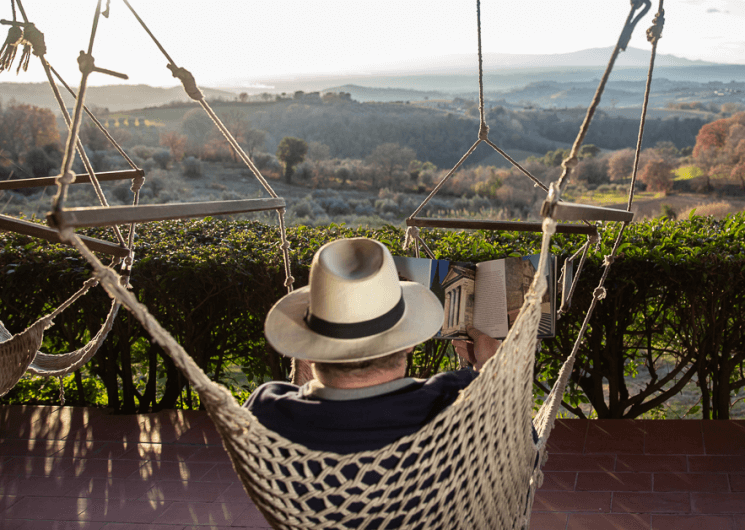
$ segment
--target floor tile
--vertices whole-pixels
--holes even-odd
[[[130,447],[125,453],[120,456],[121,459],[136,460],[154,460],[178,462],[187,461],[192,456],[200,450],[200,446],[195,445],[175,444],[147,443],[137,443]]]
[[[549,438],[547,446],[550,453],[583,453],[588,427],[590,420],[580,420],[558,419],[555,424]]]
[[[703,421],[702,425],[706,454],[713,455],[745,455],[745,420],[738,421]]]
[[[192,502],[174,502],[153,522],[158,523],[178,524],[191,525],[230,525],[242,512],[246,510],[246,503],[214,503]]]
[[[636,420],[646,433],[644,454],[704,454],[704,447],[701,420]]]
[[[577,473],[573,472],[544,472],[543,483],[540,490],[552,491],[572,491],[575,489]]]
[[[691,510],[691,501],[688,493],[652,493],[648,492],[642,493],[620,492],[615,492],[613,495],[612,512],[617,513],[623,512],[638,513],[689,513]]]
[[[734,530],[734,522],[732,518],[727,516],[711,516],[689,515],[658,515],[652,515],[652,530]]]
[[[745,474],[730,474],[729,478],[731,490],[733,492],[745,492]]]
[[[169,502],[146,501],[122,499],[86,499],[89,505],[78,516],[80,520],[115,522],[122,523],[149,523],[153,522],[165,512],[170,506]]]
[[[23,519],[6,519],[0,512],[0,527],[4,530],[18,530],[24,525],[28,523],[28,521]]]
[[[217,431],[217,429],[208,417],[206,421],[200,422],[180,436],[175,440],[179,443],[195,444],[214,445],[222,445],[222,439]]]
[[[133,474],[128,477],[133,479],[137,477],[148,480],[201,480],[210,471],[215,467],[215,464],[207,463],[165,462],[154,460],[144,461],[142,466]]]
[[[70,468],[74,463],[72,458],[44,457],[14,457],[10,460],[0,464],[0,475],[11,475],[24,477],[39,476],[43,476],[47,477],[64,475],[66,470]]]
[[[631,514],[598,514],[570,513],[568,519],[566,530],[616,530],[620,529],[627,530],[649,530],[651,515]]]
[[[700,473],[654,473],[654,491],[663,492],[683,492],[687,491],[692,492],[730,492],[728,476],[724,474]]]
[[[615,467],[615,455],[586,455],[564,454],[549,454],[547,462],[542,469],[545,471],[612,471]]]
[[[108,523],[104,526],[104,530],[184,530],[183,525],[178,525],[156,524],[150,523],[146,524],[126,523]],[[199,530],[208,530],[209,527],[201,526]],[[238,530],[234,528],[230,530]]]
[[[230,458],[223,446],[208,446],[200,449],[191,456],[188,460],[191,462],[207,462],[229,464],[231,463]]]
[[[80,497],[104,499],[127,499],[134,500],[143,497],[155,485],[155,481],[150,481],[139,479],[103,478],[89,478],[87,479],[78,479],[78,483],[74,487],[70,487],[65,495],[72,497]]]
[[[577,479],[576,488],[577,491],[652,491],[652,473],[616,473],[580,472]]]
[[[140,441],[141,424],[145,421],[140,414],[131,415],[101,414],[90,422],[85,428],[78,431],[73,435],[69,436],[68,439],[92,441],[127,442],[131,443]]]
[[[119,478],[124,479],[136,473],[144,462],[137,460],[107,459],[74,459],[73,465],[64,471],[65,475],[82,478]]]
[[[240,480],[237,475],[232,465],[233,464],[214,464],[210,470],[199,479],[203,481],[218,482],[236,482]]]
[[[159,481],[144,495],[143,500],[170,501],[190,501],[215,502],[218,497],[229,488],[230,484],[226,483],[219,483],[188,481]],[[247,497],[244,491],[242,499],[236,499],[246,503]]]
[[[745,456],[701,456],[691,455],[687,457],[688,459],[688,470],[691,472],[700,472],[745,473]]]
[[[652,455],[618,454],[616,461],[616,466],[615,470],[619,472],[629,471],[638,472],[685,472],[688,468],[688,463],[685,455]]]
[[[742,513],[745,511],[745,492],[738,492],[736,493],[691,493],[691,499],[692,511],[695,513],[709,514]]]
[[[271,527],[264,517],[255,505],[249,501],[244,511],[232,522],[232,526],[242,526],[254,529],[271,529]]]
[[[734,525],[735,530],[745,530],[745,515],[735,515],[733,517],[735,525],[735,527]]]
[[[594,512],[610,512],[611,492],[570,492],[538,491],[536,493],[533,510],[538,511],[571,511]]]
[[[56,497],[63,497],[72,489],[79,487],[81,480],[58,476],[52,477],[14,477],[1,477],[8,480],[0,480],[0,498],[4,495],[33,496]]]
[[[36,406],[14,405],[0,405],[0,438],[9,438],[13,439],[20,438],[31,438],[36,423],[43,422],[55,411],[61,407],[57,406]]]
[[[57,521],[46,520],[42,521],[31,521],[25,524],[21,530],[99,530],[105,527],[106,523],[102,522],[74,521]]]
[[[585,448],[586,454],[597,453],[606,453],[621,454],[625,453],[640,454],[644,453],[644,439],[645,433],[634,420],[596,420],[589,423]]]
[[[128,451],[135,444],[130,444],[118,442],[114,442],[83,440],[69,439],[62,442],[64,444],[60,452],[54,456],[79,458],[114,459],[120,457]]]
[[[567,513],[557,513],[535,512],[531,514],[530,526],[530,530],[566,530]]]
[[[5,494],[0,497],[0,513],[4,512],[14,504],[24,497],[14,494],[10,493],[11,494]]]
[[[232,502],[244,502],[249,498],[241,482],[234,482],[229,484],[227,488],[221,492],[221,493],[215,500],[215,502],[231,503]],[[206,484],[215,485],[212,483],[208,483]]]
[[[58,454],[64,447],[64,441],[50,441],[42,439],[25,439],[21,440],[9,440],[0,444],[0,456],[26,456],[45,457],[62,456]]]
[[[37,497],[25,496],[2,513],[7,518],[18,518],[57,521],[73,521],[78,520],[78,514],[85,510],[89,503],[88,499],[57,497]]]

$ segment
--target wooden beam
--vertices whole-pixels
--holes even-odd
[[[55,243],[59,243],[68,244],[61,240],[57,231],[44,225],[14,218],[0,214],[0,230],[4,231],[8,231],[43,239]],[[117,244],[102,240],[86,236],[79,236],[82,240],[91,250],[118,257],[126,257],[129,253],[128,249]]]
[[[66,227],[75,228],[149,222],[175,219],[227,215],[284,208],[286,203],[283,198],[270,198],[266,199],[253,199],[186,203],[156,204],[133,206],[93,207],[64,209],[57,212],[50,212],[47,216],[48,224],[53,227]]]
[[[634,214],[626,210],[572,203],[558,202],[553,206],[552,217],[558,221],[609,221],[632,222]],[[542,211],[542,216],[547,216],[545,205]]]
[[[408,226],[456,229],[473,229],[488,230],[542,232],[542,222],[498,221],[462,219],[409,218],[405,220]],[[597,231],[595,227],[582,224],[557,224],[556,229],[556,233],[579,234],[597,236]]]
[[[55,185],[58,176],[43,177],[26,179],[8,180],[0,181],[0,190],[7,190]],[[145,172],[141,169],[131,169],[127,170],[113,171],[96,173],[96,176],[99,181],[111,181],[131,179],[139,177],[144,177]],[[74,184],[90,182],[90,176],[86,173],[76,174]]]

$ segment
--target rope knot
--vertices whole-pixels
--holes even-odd
[[[293,285],[295,278],[291,276],[288,276],[285,281],[284,284],[284,286],[289,288],[290,287]]]
[[[72,184],[75,180],[75,174],[71,171],[73,170],[69,170],[63,174],[60,174],[57,178],[57,184],[67,185]]]
[[[34,55],[38,57],[45,55],[47,51],[46,47],[44,34],[36,28],[34,24],[27,24],[23,33],[23,40],[32,46]]]
[[[658,42],[662,35],[662,31],[664,26],[665,19],[664,14],[664,9],[660,9],[653,20],[653,25],[647,29],[646,33],[648,42],[655,44]]]
[[[81,73],[85,74],[89,74],[93,72],[95,68],[95,62],[93,56],[82,51],[81,51],[77,60],[78,62]]]
[[[289,241],[287,240],[285,240],[279,245],[281,249],[285,250],[289,250],[291,247],[291,245]]]
[[[419,235],[419,231],[418,227],[414,226],[408,226],[405,235],[405,240],[403,246],[403,250],[408,250],[409,246],[415,243]]]
[[[597,287],[593,292],[593,294],[594,298],[598,300],[602,300],[606,298],[607,293],[605,288],[603,287]]]
[[[603,264],[606,268],[607,267],[611,266],[614,262],[616,258],[612,255],[607,255],[604,257]]]
[[[579,161],[578,157],[575,155],[576,156],[569,157],[563,160],[561,165],[565,169],[572,169],[577,166],[577,165]]]
[[[488,138],[489,126],[483,121],[481,121],[479,129],[479,133],[478,136],[480,140],[487,140]]]
[[[137,176],[132,180],[132,184],[130,189],[133,193],[137,193],[141,188],[146,180],[144,176]]]
[[[192,99],[198,101],[203,100],[204,96],[198,87],[192,74],[186,69],[182,67],[178,67],[174,64],[168,64],[167,67],[172,73],[173,77],[177,78],[181,81],[188,96]]]

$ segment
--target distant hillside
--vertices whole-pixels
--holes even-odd
[[[108,108],[112,112],[152,106],[159,106],[175,101],[189,101],[188,97],[181,86],[167,88],[144,85],[108,85],[88,87],[86,94],[86,105]],[[52,109],[56,112],[58,107],[50,88],[47,83],[0,83],[0,96],[4,105],[13,100],[18,102]],[[234,100],[236,95],[226,91],[207,88],[202,88],[205,95],[208,99],[219,98]],[[74,106],[74,100],[65,89],[60,87],[68,107]]]
[[[415,101],[429,99],[449,99],[451,96],[443,92],[437,91],[426,91],[412,90],[397,88],[374,88],[361,86],[353,84],[348,84],[324,89],[323,92],[344,92],[349,93],[354,100],[361,102],[375,101],[380,102],[411,101]]]

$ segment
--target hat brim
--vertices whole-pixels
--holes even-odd
[[[416,345],[434,336],[442,328],[444,317],[443,309],[439,300],[429,289],[418,283],[412,282],[401,282],[402,294],[406,308],[401,319],[390,329],[372,336],[354,339],[340,339],[323,336],[309,329],[304,320],[305,314],[309,304],[309,287],[304,287],[291,292],[276,303],[269,312],[265,324],[265,336],[272,347],[285,356],[317,362],[352,362],[381,357]]]

